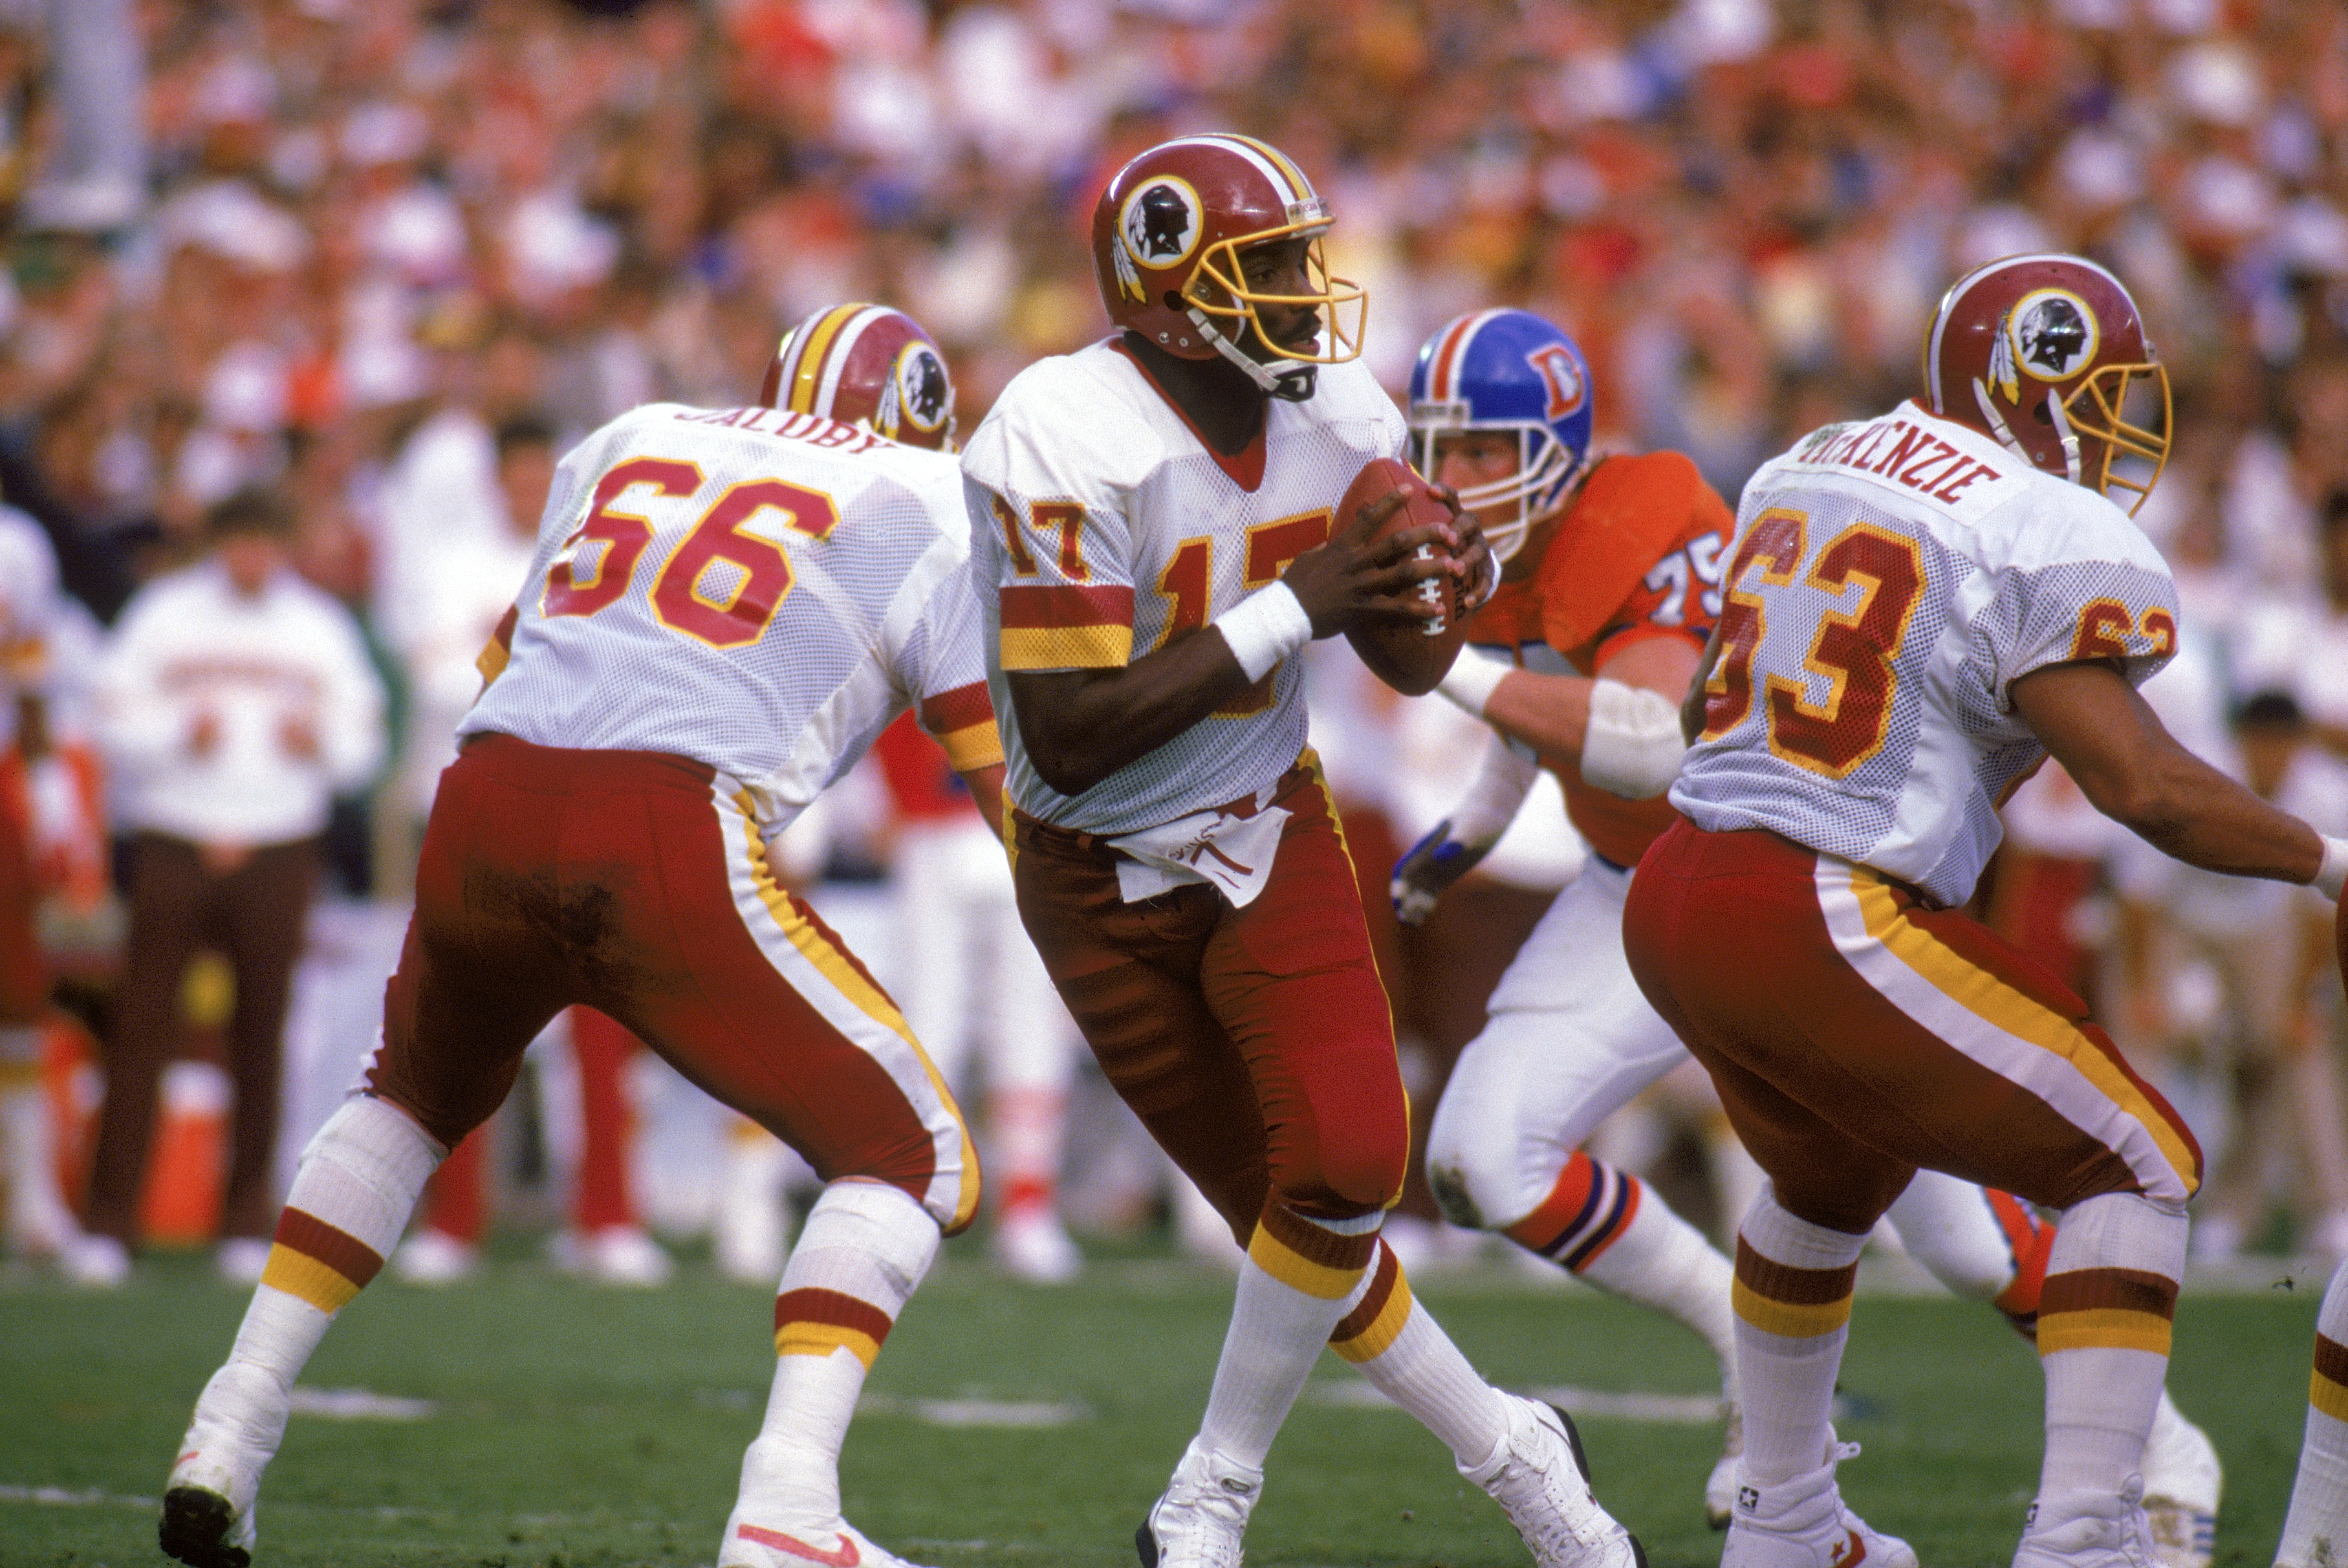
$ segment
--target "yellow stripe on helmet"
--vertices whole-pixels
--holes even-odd
[[[808,329],[805,345],[800,353],[784,406],[790,412],[816,414],[823,364],[833,341],[842,327],[866,306],[860,303],[839,305],[828,312]]]

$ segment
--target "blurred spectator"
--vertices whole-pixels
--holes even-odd
[[[412,595],[398,621],[397,648],[407,685],[408,712],[400,764],[397,810],[409,827],[395,883],[404,890],[441,770],[456,758],[455,727],[481,690],[483,680],[476,663],[527,577],[556,464],[555,430],[541,418],[523,413],[508,418],[492,433],[492,487],[481,500],[492,513],[493,528],[441,541],[418,564]],[[448,486],[432,486],[427,493],[448,493]]]
[[[890,798],[889,854],[899,977],[891,985],[909,1026],[950,1088],[966,1096],[975,1057],[983,1065],[986,1161],[995,1203],[990,1249],[999,1265],[1015,1277],[1041,1284],[1064,1284],[1080,1273],[1082,1259],[1058,1216],[1058,1188],[1069,1088],[1081,1039],[1019,918],[1002,841],[988,826],[941,748],[905,717],[885,730],[871,750]]]
[[[366,780],[380,758],[383,694],[348,612],[292,573],[285,561],[297,520],[282,494],[247,489],[215,503],[206,517],[210,552],[199,564],[153,582],[127,608],[104,654],[97,691],[98,734],[118,779],[119,826],[137,834],[121,992],[103,1060],[107,1082],[82,1237],[67,1253],[67,1272],[84,1284],[118,1284],[128,1272],[160,1073],[176,1043],[182,977],[200,947],[221,949],[235,980],[226,1063],[236,1091],[219,1262],[231,1279],[258,1279],[277,1199],[270,1167],[276,1130],[283,1024],[332,795]]]

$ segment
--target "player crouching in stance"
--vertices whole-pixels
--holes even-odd
[[[2176,593],[2164,562],[2108,493],[2148,490],[2168,451],[2167,384],[2128,294],[2106,271],[2073,256],[2005,258],[1959,279],[1941,302],[1927,337],[1923,397],[1874,420],[1824,428],[1760,469],[1745,490],[1710,676],[1688,705],[1697,736],[1669,798],[1684,815],[1644,855],[1624,909],[1624,945],[1641,988],[1713,1076],[1735,1128],[1771,1180],[1740,1227],[1734,1286],[1746,1446],[1725,1561],[1735,1568],[1825,1568],[1847,1550],[1830,1466],[1820,1466],[1858,1258],[1868,1231],[1922,1165],[2062,1211],[2040,1298],[2037,1334],[2046,1387],[2046,1451],[2016,1564],[2143,1565],[2157,1555],[2140,1503],[2143,1451],[2160,1394],[2199,1153],[2188,1131],[2052,974],[1960,913],[2000,834],[1995,806],[2013,784],[2051,753],[2098,808],[2189,864],[2338,889],[2348,872],[2348,841],[2329,841],[2196,758],[2168,737],[2134,689],[2176,651]]]
[[[958,1109],[895,1008],[835,935],[769,872],[765,846],[910,706],[990,810],[999,810],[1000,755],[983,679],[961,476],[945,448],[953,407],[943,360],[920,327],[894,310],[848,304],[813,315],[782,346],[764,407],[713,411],[655,403],[623,415],[589,438],[561,464],[529,580],[481,661],[488,685],[459,728],[461,754],[443,775],[421,852],[416,909],[365,1082],[305,1150],[263,1275],[227,1363],[206,1386],[170,1480],[160,1533],[165,1552],[200,1568],[242,1568],[254,1543],[254,1494],[284,1430],[291,1387],[333,1317],[382,1267],[433,1168],[507,1093],[526,1044],[560,1008],[589,1005],[624,1025],[693,1081],[797,1148],[827,1182],[783,1271],[776,1310],[777,1377],[716,1560],[727,1568],[778,1568],[808,1561],[900,1564],[841,1518],[836,1460],[867,1370],[946,1234],[973,1219],[980,1175]]]
[[[1732,514],[1681,454],[1590,457],[1594,393],[1580,347],[1558,326],[1521,310],[1484,310],[1448,322],[1423,346],[1410,385],[1414,464],[1476,511],[1503,571],[1501,587],[1468,626],[1469,642],[1495,657],[1461,657],[1439,688],[1497,730],[1468,797],[1397,864],[1392,890],[1402,919],[1422,921],[1446,888],[1478,864],[1509,824],[1541,765],[1558,773],[1572,822],[1591,846],[1591,861],[1543,916],[1493,993],[1487,1027],[1463,1050],[1433,1121],[1427,1155],[1431,1188],[1455,1223],[1495,1230],[1603,1290],[1669,1315],[1705,1338],[1719,1357],[1729,1418],[1725,1449],[1704,1486],[1708,1522],[1722,1529],[1731,1522],[1743,1426],[1735,1368],[1731,1264],[1633,1175],[1594,1160],[1579,1147],[1605,1118],[1686,1058],[1686,1048],[1641,994],[1622,950],[1622,908],[1640,857],[1679,816],[1663,797],[1684,752],[1675,709],[1717,615]],[[2033,1333],[2045,1258],[2054,1233],[2010,1195],[1921,1171],[1887,1212],[1907,1251],[1956,1294],[1995,1303],[2025,1336]],[[2163,1397],[2146,1467],[2147,1500],[2168,1568],[2207,1568],[2219,1474],[2209,1441]],[[1869,1555],[1890,1565],[1913,1561],[1904,1543],[1872,1535]]]
[[[1167,142],[1125,165],[1099,201],[1092,231],[1097,279],[1117,335],[1028,367],[1007,387],[964,453],[981,580],[990,584],[989,678],[1004,732],[1017,896],[1024,922],[1109,1080],[1249,1250],[1202,1425],[1137,1536],[1147,1567],[1236,1564],[1269,1448],[1325,1342],[1437,1434],[1467,1475],[1501,1502],[1541,1565],[1629,1568],[1637,1544],[1596,1504],[1564,1418],[1487,1386],[1413,1296],[1378,1226],[1403,1180],[1407,1121],[1389,1013],[1337,821],[1307,742],[1299,654],[1309,641],[1374,620],[1432,614],[1415,590],[1437,577],[1478,583],[1487,558],[1470,528],[1429,524],[1370,537],[1392,508],[1365,507],[1333,530],[1333,506],[1368,461],[1399,456],[1405,430],[1394,406],[1358,361],[1361,292],[1320,270],[1328,208],[1285,156],[1248,138],[1212,134]]]

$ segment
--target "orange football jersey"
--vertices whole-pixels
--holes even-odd
[[[1666,452],[1604,458],[1591,469],[1529,579],[1505,583],[1468,624],[1469,641],[1506,651],[1519,666],[1540,673],[1591,676],[1626,645],[1650,637],[1675,635],[1702,646],[1721,611],[1720,585],[1735,516],[1684,454]],[[1619,865],[1632,866],[1676,814],[1663,798],[1630,801],[1584,783],[1575,761],[1543,758],[1563,786],[1570,820],[1596,853]]]

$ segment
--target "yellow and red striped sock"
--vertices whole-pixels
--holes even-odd
[[[2348,1540],[2348,1263],[2343,1263],[2333,1274],[2319,1313],[2302,1450],[2275,1560],[2277,1568],[2314,1568],[2333,1562]]]
[[[2040,1490],[2042,1501],[2067,1491],[2116,1496],[2127,1476],[2137,1471],[2165,1379],[2177,1288],[2184,1260],[2187,1220],[2135,1193],[2111,1193],[2075,1202],[2060,1217],[2039,1299],[2036,1336],[2046,1382],[2046,1444]]]
[[[227,1360],[206,1386],[181,1448],[183,1464],[216,1445],[268,1457],[282,1434],[290,1390],[335,1315],[373,1279],[402,1232],[429,1174],[447,1152],[403,1111],[370,1095],[347,1099],[305,1149],[263,1271]]]
[[[1275,1194],[1267,1198],[1241,1270],[1232,1313],[1200,1433],[1200,1444],[1241,1465],[1260,1470],[1272,1440],[1333,1330],[1356,1301],[1377,1245],[1380,1212],[1346,1219],[1315,1219],[1289,1209]]]
[[[819,1523],[839,1514],[837,1461],[865,1378],[900,1312],[934,1258],[942,1236],[937,1220],[906,1192],[884,1183],[850,1180],[829,1183],[810,1212],[783,1273],[775,1310],[776,1373],[761,1429],[744,1460],[741,1491],[728,1535],[738,1526],[766,1531],[792,1522]]]
[[[1833,1388],[1847,1336],[1858,1258],[1867,1238],[1804,1222],[1776,1202],[1773,1187],[1766,1184],[1740,1225],[1732,1290],[1746,1434],[1741,1481],[1753,1489],[1770,1486],[1818,1470],[1826,1452]]]
[[[1415,1417],[1450,1449],[1460,1465],[1472,1469],[1487,1461],[1508,1433],[1507,1401],[1471,1366],[1425,1307],[1416,1301],[1395,1253],[1382,1239],[1365,1286],[1330,1336],[1331,1349],[1355,1366],[1371,1385]]]

